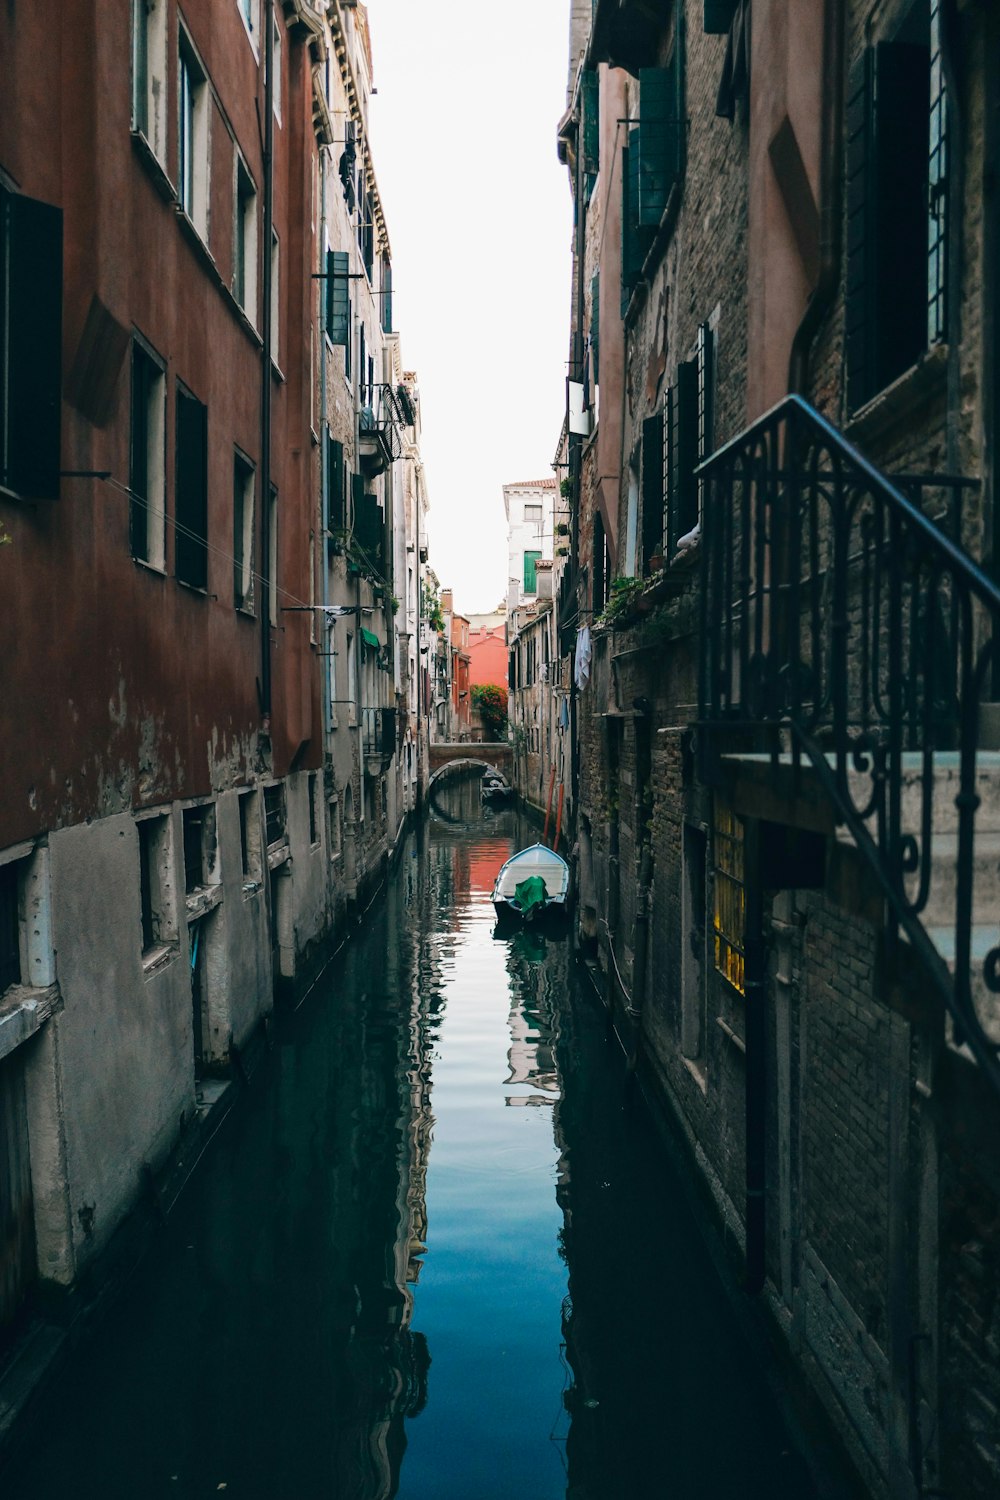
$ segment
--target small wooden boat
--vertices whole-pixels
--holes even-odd
[[[542,843],[537,843],[512,856],[499,870],[491,897],[499,919],[537,920],[542,914],[560,913],[566,910],[569,890],[570,872],[567,862],[557,853]]]

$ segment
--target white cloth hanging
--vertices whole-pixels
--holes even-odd
[[[583,625],[578,631],[576,644],[574,668],[574,679],[578,690],[583,690],[589,680],[591,656],[592,652],[590,631],[588,625]]]

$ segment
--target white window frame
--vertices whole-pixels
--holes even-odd
[[[147,395],[146,440],[145,557],[132,556],[142,565],[160,573],[166,572],[166,418],[167,384],[165,363],[146,341],[133,333],[132,360],[138,355],[158,373]],[[135,415],[133,410],[130,414],[130,423],[134,423]]]
[[[270,318],[271,360],[275,367],[280,369],[280,240],[276,230],[272,229],[270,304],[269,314]]]
[[[165,171],[167,164],[167,78],[168,0],[132,0],[132,89],[131,122],[133,132],[144,140]]]
[[[233,487],[234,522],[233,527],[234,549],[234,606],[239,612],[252,616],[256,614],[254,559],[256,471],[254,463],[238,447],[234,452]],[[238,579],[236,572],[237,565],[241,571]],[[237,536],[241,541],[237,549]]]
[[[178,195],[181,209],[206,245],[209,237],[211,91],[207,72],[187,31],[182,26],[179,31],[178,56]]]
[[[255,57],[259,58],[259,46],[257,38],[259,29],[260,7],[260,0],[236,0],[237,8],[249,41]]]
[[[235,152],[234,185],[233,296],[253,326],[257,328],[258,215],[257,210],[257,193],[255,183],[241,154]]]

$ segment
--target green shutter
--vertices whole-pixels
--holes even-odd
[[[638,177],[641,148],[640,128],[636,127],[629,131],[629,145],[622,150],[622,315],[626,312],[633,290],[640,278],[643,263],[652,238],[652,230],[639,228],[638,211],[639,192]]]
[[[380,572],[382,565],[384,530],[383,513],[376,496],[365,491],[363,476],[354,475],[354,516],[353,533],[355,542],[364,554],[363,560]]]
[[[524,556],[524,590],[526,594],[535,594],[537,590],[536,564],[542,555],[540,551],[525,551]]]
[[[640,131],[637,170],[638,204],[637,221],[640,225],[657,227],[663,214],[670,191],[678,176],[677,145],[679,134],[676,125],[675,68],[640,69]],[[675,46],[674,53],[675,58],[679,49]]]
[[[582,165],[585,173],[596,175],[599,169],[600,145],[599,78],[596,71],[586,70],[581,77],[582,141]]]
[[[4,367],[0,374],[0,482],[12,491],[33,499],[58,499],[60,483],[63,238],[62,210],[0,187],[0,356]]]
[[[656,553],[662,553],[664,542],[663,444],[664,440],[664,414],[662,409],[642,423],[642,572],[648,572],[650,559]]]
[[[346,251],[328,251],[327,256],[327,308],[326,331],[333,344],[347,346],[349,333],[349,257]]]
[[[847,107],[846,192],[847,202],[845,329],[845,361],[848,408],[855,411],[874,393],[874,375],[872,365],[874,323],[872,258],[874,247],[871,222],[873,103],[873,50],[867,47],[849,69]]]
[[[596,386],[599,382],[599,319],[600,297],[600,275],[598,271],[592,278],[591,285],[591,342],[593,381]]]
[[[345,487],[344,444],[328,436],[327,481],[326,512],[325,524],[328,531],[344,530],[345,522]]]
[[[706,34],[724,34],[729,33],[739,0],[704,0],[704,22],[703,29]]]

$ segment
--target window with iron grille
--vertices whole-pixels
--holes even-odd
[[[715,967],[740,994],[744,993],[745,928],[745,889],[744,834],[742,822],[720,799],[716,799],[714,829],[714,906],[713,927]]]
[[[265,834],[268,847],[285,839],[285,809],[283,784],[264,787]]]

